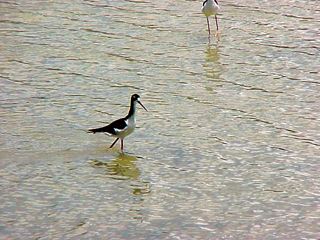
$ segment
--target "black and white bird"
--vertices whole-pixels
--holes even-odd
[[[217,15],[220,8],[219,9],[218,1],[216,0],[205,0],[203,3],[202,9],[201,9],[203,14],[205,15],[207,19],[207,24],[208,26],[209,38],[211,33],[210,31],[210,27],[209,18],[211,15],[215,15],[216,27],[216,38],[218,38],[219,34],[219,29]]]
[[[112,148],[120,138],[121,140],[121,150],[123,153],[124,145],[123,141],[125,137],[129,135],[134,131],[135,127],[135,117],[136,103],[139,103],[147,112],[147,110],[140,101],[140,96],[137,94],[132,94],[131,99],[130,108],[128,114],[123,118],[117,120],[104,127],[94,129],[90,129],[86,132],[88,133],[92,133],[94,134],[100,132],[105,133],[116,138],[114,142],[111,144],[109,148]]]

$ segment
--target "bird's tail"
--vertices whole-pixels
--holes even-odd
[[[100,128],[96,128],[98,129],[90,129],[85,132],[87,133],[91,133],[95,134],[96,132],[100,132]]]
[[[89,129],[87,132],[87,133],[91,133],[95,134],[97,132],[104,132],[105,131],[105,127],[101,127],[103,128],[99,128]]]

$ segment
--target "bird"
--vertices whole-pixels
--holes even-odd
[[[124,138],[129,135],[134,131],[135,127],[135,119],[136,103],[139,103],[144,109],[144,110],[148,111],[145,107],[140,101],[140,97],[138,94],[134,94],[131,96],[130,107],[128,114],[123,118],[121,118],[112,122],[108,125],[103,127],[93,129],[89,129],[86,133],[93,133],[93,134],[102,132],[107,134],[116,138],[114,142],[111,144],[109,148],[112,148],[120,138],[121,140],[121,150],[123,153],[124,147]]]
[[[210,39],[210,33],[211,35],[210,29],[209,16],[214,15],[215,15],[216,27],[216,38],[218,38],[219,34],[219,28],[218,23],[217,14],[220,8],[217,0],[205,0],[203,3],[202,10],[201,8],[202,13],[206,16],[207,20],[207,21],[209,36]]]

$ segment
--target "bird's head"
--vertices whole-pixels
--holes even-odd
[[[140,96],[138,94],[134,94],[131,96],[131,100],[133,103],[138,102],[147,112],[147,110],[140,101]]]

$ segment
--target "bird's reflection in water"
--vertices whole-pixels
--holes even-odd
[[[205,51],[205,61],[203,64],[203,68],[206,73],[206,77],[211,81],[218,82],[222,81],[221,78],[222,73],[223,75],[224,69],[221,63],[220,62],[220,51],[218,47],[214,47],[208,46],[207,47]]]
[[[135,197],[133,202],[138,202],[143,201],[143,198],[138,197],[150,193],[150,188],[149,183],[140,180],[141,173],[139,169],[136,165],[137,157],[127,154],[121,153],[112,159],[107,161],[101,161],[94,159],[91,160],[94,168],[104,169],[103,175],[104,174],[115,180],[122,180],[129,181],[132,189],[132,193]]]
[[[215,47],[207,46],[207,48],[205,52],[206,53],[206,57],[205,59],[207,62],[218,63],[220,59],[220,53],[219,53],[220,51],[218,47]]]
[[[149,183],[140,180],[141,173],[139,169],[136,165],[137,157],[122,153],[112,159],[101,161],[94,159],[91,160],[93,167],[98,169],[103,170],[103,174],[114,180],[121,180],[120,184],[127,182],[132,194],[132,204],[129,210],[130,212],[134,213],[133,219],[143,221],[143,217],[144,215],[142,210],[145,198],[150,192],[150,188]],[[122,190],[128,188],[117,188]]]
[[[137,159],[135,156],[129,155],[122,153],[119,154],[119,155],[112,159],[107,161],[101,161],[94,159],[91,160],[93,164],[94,167],[99,168],[103,168],[105,171],[105,173],[114,179],[119,180],[129,180],[127,179],[137,180],[141,174],[139,168],[137,168],[136,163],[135,163]]]

